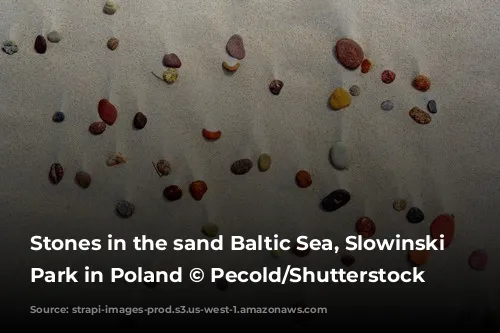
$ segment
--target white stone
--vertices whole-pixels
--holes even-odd
[[[347,147],[344,142],[339,141],[334,144],[330,150],[330,160],[332,164],[336,169],[341,170],[347,169],[349,165],[349,156]]]

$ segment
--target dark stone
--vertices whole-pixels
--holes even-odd
[[[45,37],[41,35],[38,35],[36,38],[34,46],[36,52],[40,54],[44,54],[46,52],[47,48],[47,43]]]
[[[428,110],[430,113],[435,114],[437,113],[437,105],[435,101],[436,100],[430,100],[427,105]]]
[[[134,127],[137,129],[142,129],[146,126],[147,122],[147,118],[143,113],[139,112],[135,114],[134,121]]]
[[[348,191],[341,189],[332,192],[328,195],[322,200],[321,204],[324,210],[331,212],[335,211],[347,204],[350,201],[351,197],[350,193]]]
[[[57,123],[59,123],[63,121],[64,121],[65,117],[64,113],[62,112],[55,112],[52,118],[53,121]]]
[[[172,185],[168,186],[164,189],[163,194],[166,199],[170,201],[174,201],[179,200],[182,196],[182,191],[180,187],[176,185]]]
[[[414,224],[419,223],[423,221],[425,217],[423,212],[421,209],[414,207],[413,207],[408,210],[406,217],[409,222]]]
[[[273,80],[269,85],[269,89],[272,94],[275,95],[279,95],[282,88],[283,88],[284,84],[281,80]]]
[[[253,166],[253,162],[249,159],[240,159],[232,164],[231,167],[231,172],[236,175],[241,175],[245,174],[249,172]]]
[[[162,61],[164,66],[166,67],[173,68],[180,68],[182,64],[180,59],[175,53],[172,53],[164,55],[163,61]]]

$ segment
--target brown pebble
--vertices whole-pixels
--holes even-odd
[[[430,89],[431,84],[430,80],[427,76],[423,75],[418,75],[413,81],[412,83],[415,89],[424,92]]]
[[[349,69],[357,69],[361,64],[364,58],[364,53],[360,45],[351,39],[345,38],[337,41],[335,48],[337,57],[340,63],[345,67]]]
[[[135,128],[138,129],[142,129],[146,126],[147,122],[147,117],[141,112],[139,112],[135,115],[133,123]]]
[[[89,187],[91,183],[91,176],[87,173],[83,171],[79,171],[81,172],[77,172],[75,178],[76,183],[81,187],[85,189]]]
[[[167,160],[163,159],[159,159],[155,166],[155,169],[160,176],[168,176],[171,170],[171,166],[170,164]]]
[[[47,48],[47,42],[44,36],[40,35],[39,34],[36,38],[34,46],[36,52],[40,54],[44,54],[46,52]]]
[[[232,164],[230,169],[232,173],[236,175],[243,175],[247,173],[251,170],[253,166],[253,162],[249,159],[240,159]]]
[[[182,196],[182,191],[180,187],[176,185],[172,185],[168,186],[164,189],[163,194],[166,199],[170,201],[174,201],[179,200]]]
[[[101,134],[105,131],[107,126],[105,122],[101,121],[100,121],[92,123],[89,127],[89,131],[93,134],[95,135],[99,135]]]
[[[118,39],[113,37],[114,38],[110,38],[107,43],[107,47],[111,50],[115,50],[118,46],[119,45],[119,41]]]
[[[300,170],[296,175],[296,182],[298,186],[302,188],[306,188],[312,185],[312,178],[311,176],[308,172],[304,170]]]
[[[279,95],[284,85],[284,83],[280,80],[273,80],[269,85],[269,89],[272,94],[275,95]]]
[[[423,110],[417,107],[413,107],[409,112],[409,115],[416,123],[421,124],[426,124],[430,123],[432,119],[430,115]]]
[[[208,190],[208,186],[207,185],[204,181],[198,180],[193,182],[192,182],[189,189],[192,197],[197,201],[200,201]]]

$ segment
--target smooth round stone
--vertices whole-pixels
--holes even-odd
[[[349,92],[342,88],[336,88],[333,92],[330,98],[330,105],[333,110],[339,110],[348,107],[351,103],[351,96]]]
[[[339,170],[343,170],[347,168],[349,164],[349,156],[347,147],[345,143],[338,141],[340,142],[335,143],[330,150],[330,160],[332,164],[335,168]]]
[[[343,264],[348,267],[352,266],[355,262],[355,259],[353,255],[349,254],[344,254],[343,256],[342,254],[341,260],[342,264]]]
[[[58,43],[60,42],[62,38],[60,34],[56,31],[52,31],[47,34],[47,40],[51,42],[52,43]]]
[[[240,159],[232,164],[230,169],[233,174],[238,175],[243,175],[247,173],[251,170],[253,166],[253,162],[249,159]]]
[[[488,256],[485,250],[479,249],[480,250],[476,250],[471,253],[468,260],[470,267],[474,269],[475,270],[481,271],[485,270],[488,262]]]
[[[407,201],[404,199],[397,199],[393,201],[393,209],[399,212],[402,211],[406,210],[407,206]]]
[[[424,92],[430,89],[431,84],[430,80],[427,76],[423,75],[419,75],[413,80],[412,84],[414,88],[422,92]]]
[[[107,0],[104,6],[103,11],[104,13],[108,15],[112,15],[116,12],[118,7],[114,0]]]
[[[38,35],[35,40],[34,47],[35,51],[40,54],[42,54],[46,53],[47,47],[47,43],[45,37],[41,35]]]
[[[427,105],[427,108],[430,113],[435,114],[437,113],[437,105],[435,100],[430,100]]]
[[[395,72],[391,70],[384,70],[381,75],[381,79],[383,83],[388,84],[392,83],[395,80],[396,76]]]
[[[217,225],[213,223],[207,223],[203,225],[202,230],[203,234],[204,234],[208,237],[214,237],[218,235],[219,229]]]
[[[226,49],[229,55],[234,58],[241,60],[245,58],[246,53],[243,41],[243,38],[238,34],[234,34],[236,35],[231,36],[226,45]]]
[[[435,239],[440,240],[443,234],[443,244],[445,248],[449,246],[452,242],[454,237],[455,225],[454,216],[449,214],[442,214],[437,217],[434,220],[431,224],[430,229],[431,238]]]
[[[312,178],[309,172],[308,172],[304,170],[299,170],[301,171],[298,171],[295,178],[296,180],[297,185],[301,188],[306,188],[312,185]]]
[[[350,87],[349,91],[352,96],[359,96],[361,92],[360,87],[358,85],[354,85]]]
[[[227,290],[229,286],[229,284],[227,280],[223,278],[216,280],[216,286],[218,290],[223,291]]]
[[[166,187],[163,192],[164,197],[169,201],[176,201],[180,199],[181,199],[183,192],[182,194],[182,190],[179,186],[175,185],[170,185]]]
[[[59,111],[60,112],[55,112],[52,118],[52,119],[54,122],[59,123],[63,121],[64,121],[65,117],[64,113]]]
[[[89,127],[89,132],[95,135],[99,135],[103,133],[106,129],[107,126],[105,122],[101,121],[95,121],[97,122],[93,122]]]
[[[135,128],[138,129],[142,129],[146,126],[147,122],[147,118],[142,112],[138,112],[135,116],[133,122]]]
[[[106,124],[110,126],[114,124],[117,118],[117,110],[116,108],[109,100],[105,99],[101,99],[98,103],[98,113],[100,117]]]
[[[116,206],[116,210],[119,215],[124,218],[128,218],[132,216],[135,210],[135,206],[131,203],[125,200],[121,200]]]
[[[18,48],[17,44],[13,41],[12,40],[8,40],[2,43],[2,51],[9,55],[10,55],[14,54],[18,52]]]
[[[342,189],[339,189],[332,192],[328,195],[322,199],[321,204],[322,208],[326,211],[328,212],[332,212],[337,210],[344,206],[350,201],[351,197],[350,193],[346,190]]]
[[[391,111],[393,109],[394,105],[392,100],[386,100],[381,103],[381,109],[385,111]]]
[[[264,153],[260,155],[258,162],[258,167],[261,172],[264,172],[270,169],[272,161],[270,155]]]
[[[113,37],[108,40],[107,45],[108,49],[113,50],[115,50],[119,45],[119,40],[117,38]]]
[[[335,47],[335,51],[338,59],[341,64],[345,67],[349,69],[357,69],[361,64],[364,58],[364,53],[361,47],[358,43],[351,39],[344,38],[339,40],[338,40]]]
[[[81,171],[76,174],[75,179],[76,183],[81,187],[85,189],[89,187],[91,183],[91,177],[87,172]]]
[[[409,222],[414,224],[421,223],[424,219],[425,218],[424,214],[422,210],[416,207],[411,207],[407,213],[406,217]]]
[[[182,64],[180,59],[175,53],[171,53],[169,54],[165,54],[163,58],[162,62],[165,67],[176,68],[180,68]]]

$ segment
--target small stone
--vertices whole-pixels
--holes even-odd
[[[272,94],[275,95],[279,95],[284,85],[284,83],[280,80],[273,80],[269,85],[269,89]]]
[[[269,154],[264,153],[259,156],[258,165],[258,167],[261,172],[264,172],[270,169],[272,161],[272,160]]]
[[[227,280],[223,278],[221,278],[216,281],[216,286],[218,290],[223,291],[227,290],[229,286],[229,284]]]
[[[34,48],[37,53],[42,54],[46,53],[47,47],[47,43],[45,37],[41,35],[38,35],[35,40]]]
[[[163,192],[164,197],[169,201],[176,201],[180,199],[181,199],[183,193],[180,187],[176,185],[170,185],[166,187]]]
[[[49,180],[55,185],[57,185],[62,179],[64,175],[64,170],[61,164],[57,163],[53,163],[51,166],[49,173]]]
[[[238,59],[227,56],[227,59],[223,61],[222,66],[223,64],[223,68],[230,72],[235,72],[239,69],[240,65],[240,63]]]
[[[359,235],[360,235],[364,238],[369,238],[373,236],[375,234],[376,230],[376,226],[372,219],[368,217],[364,216],[359,218],[356,223],[356,229]]]
[[[416,123],[421,124],[426,124],[430,123],[432,119],[430,115],[423,110],[417,107],[413,107],[409,112],[409,115]]]
[[[58,43],[60,42],[62,38],[60,34],[56,31],[52,31],[48,33],[47,36],[48,41],[50,41],[52,43]]]
[[[361,64],[361,72],[364,74],[368,73],[370,70],[372,66],[372,64],[370,60],[368,59],[364,59]]]
[[[208,186],[207,185],[204,181],[198,180],[193,182],[192,182],[190,186],[190,193],[191,195],[196,201],[200,201],[208,190]]]
[[[382,82],[387,83],[385,84],[389,84],[391,83],[395,80],[396,76],[395,72],[394,72],[391,70],[386,70],[382,72],[381,77]]]
[[[163,58],[162,62],[165,67],[176,68],[180,68],[182,64],[180,59],[175,53],[171,53],[169,54],[165,54]]]
[[[437,113],[437,105],[435,100],[430,100],[427,105],[427,108],[430,113],[435,114]]]
[[[330,105],[333,110],[339,110],[348,107],[351,103],[351,96],[349,92],[342,88],[336,88],[333,92],[330,98]]]
[[[238,175],[243,175],[247,173],[251,170],[253,166],[253,162],[249,159],[240,159],[232,164],[230,169],[233,174]]]
[[[321,204],[323,209],[328,212],[332,212],[337,210],[344,206],[350,201],[351,197],[350,193],[346,190],[342,189],[339,189],[332,192],[324,198],[322,200]]]
[[[159,159],[161,160],[158,160],[155,166],[155,168],[157,172],[160,176],[166,176],[170,174],[171,170],[171,165],[168,161],[164,159]]]
[[[117,154],[114,154],[107,159],[106,164],[109,166],[115,166],[117,165],[126,163],[126,159],[124,155],[120,153],[115,153]]]
[[[413,80],[412,84],[414,88],[420,91],[424,92],[430,89],[431,84],[430,80],[427,76],[423,75],[419,75]]]
[[[393,209],[399,212],[402,211],[406,210],[407,206],[407,201],[404,199],[397,199],[393,201]]]
[[[344,143],[339,141],[334,144],[330,150],[330,161],[335,168],[339,170],[343,170],[348,168],[349,162],[349,156],[347,147]]]
[[[301,188],[306,188],[312,185],[312,178],[310,174],[306,171],[305,170],[302,170],[298,171],[295,178],[296,180],[297,185]]]
[[[141,112],[137,112],[135,116],[134,117],[133,123],[135,128],[138,129],[142,129],[146,126],[147,122],[147,117]]]
[[[107,43],[107,47],[111,50],[115,50],[119,45],[119,40],[117,38],[113,37],[109,39]]]
[[[343,66],[349,69],[357,69],[361,64],[364,58],[364,53],[360,45],[351,39],[344,38],[337,41],[335,48],[336,54],[339,61]]]
[[[273,250],[269,252],[271,253],[271,255],[276,258],[279,258],[281,255],[281,250]]]
[[[348,267],[352,266],[355,262],[355,259],[353,255],[349,254],[345,254],[341,256],[341,260],[342,264],[343,264]]]
[[[360,87],[358,85],[354,85],[350,87],[349,91],[352,96],[359,96],[361,91],[360,92]]]
[[[76,183],[81,187],[85,189],[89,187],[91,183],[91,177],[87,172],[81,171],[79,172],[77,172],[75,178]]]
[[[96,121],[98,122],[93,122],[89,127],[89,132],[95,135],[99,135],[103,133],[106,129],[106,123],[102,121]]]
[[[117,110],[116,108],[109,100],[105,99],[101,99],[98,104],[98,113],[101,119],[108,125],[113,125],[117,118]]]
[[[178,80],[178,72],[176,68],[168,68],[167,70],[163,72],[163,79],[167,84],[171,84]]]
[[[59,123],[63,121],[64,121],[65,117],[64,113],[59,111],[57,112],[55,112],[52,118],[53,122]]]
[[[8,40],[2,43],[2,51],[9,55],[10,55],[14,54],[18,52],[18,48],[17,44],[13,41],[12,40]]]
[[[244,59],[246,54],[244,45],[243,40],[243,38],[238,34],[234,34],[236,35],[231,36],[228,41],[226,45],[226,49],[229,55],[234,58],[240,60]]]
[[[470,255],[468,260],[470,267],[474,269],[474,270],[481,271],[485,270],[488,262],[488,256],[485,250],[481,249],[480,249],[473,251]]]
[[[299,257],[303,257],[307,256],[310,252],[311,251],[310,247],[305,248],[307,249],[299,249],[299,243],[296,243],[292,246],[291,251],[294,255],[295,255]],[[302,246],[300,246],[302,248],[304,247]]]
[[[419,266],[423,265],[428,262],[428,261],[430,257],[430,251],[429,251],[425,249],[423,250],[410,250],[408,254],[408,258],[415,266]]]
[[[421,223],[424,219],[425,218],[424,214],[422,210],[416,207],[411,207],[407,213],[406,217],[409,222],[414,224]]]
[[[204,234],[208,237],[212,237],[210,238],[217,236],[219,229],[217,225],[213,223],[207,223],[203,225],[202,230],[203,234]]]
[[[449,214],[441,214],[434,219],[430,226],[430,233],[432,238],[437,240],[441,240],[441,235],[443,235],[443,245],[446,249],[452,242],[454,237],[455,225],[454,216]]]
[[[386,100],[381,103],[381,109],[384,111],[391,111],[393,109],[394,105],[393,101],[391,100]]]
[[[112,15],[117,11],[118,7],[114,0],[107,0],[104,6],[103,11],[104,13],[108,15]]]
[[[203,129],[202,131],[202,135],[206,140],[211,141],[215,141],[219,139],[220,139],[221,135],[222,134],[220,130],[216,131],[210,131],[206,129]]]
[[[131,203],[125,200],[121,200],[116,206],[116,211],[120,216],[124,218],[128,218],[132,216],[135,210],[135,206]]]

